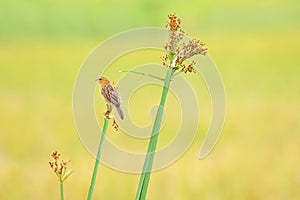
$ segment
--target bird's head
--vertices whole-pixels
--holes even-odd
[[[101,78],[97,78],[96,81],[101,85],[99,86],[103,86],[106,85],[110,83],[108,79],[105,77],[99,77]]]

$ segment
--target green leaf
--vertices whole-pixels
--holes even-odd
[[[172,52],[168,52],[168,57],[171,62],[172,62],[175,57],[176,57],[176,53]]]

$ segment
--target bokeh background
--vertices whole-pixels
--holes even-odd
[[[173,165],[152,175],[147,199],[265,199],[300,199],[300,155],[300,103],[300,61],[299,57],[300,39],[300,3],[296,0],[239,1],[235,0],[199,1],[159,0],[129,1],[82,1],[54,0],[38,1],[34,0],[22,1],[13,0],[0,2],[0,122],[0,199],[59,199],[59,185],[48,165],[51,152],[56,149],[62,153],[64,158],[72,160],[71,167],[75,172],[65,183],[65,199],[86,199],[94,160],[81,143],[74,125],[72,113],[72,96],[73,84],[81,64],[94,47],[111,35],[133,28],[153,26],[162,27],[166,25],[168,13],[175,12],[183,19],[183,28],[193,37],[199,37],[209,46],[209,54],[218,66],[226,87],[227,101],[227,115],[222,136],[211,154],[203,160],[198,160],[199,147],[203,141],[205,130],[200,130],[191,148]],[[134,199],[139,175],[122,173],[101,165],[93,199]],[[140,100],[135,100],[136,112],[140,112],[143,105]],[[111,131],[107,133],[116,137],[121,134]],[[141,95],[135,99],[143,99]]]

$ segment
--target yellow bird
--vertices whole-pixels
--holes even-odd
[[[105,100],[108,104],[110,107],[110,112],[114,105],[117,110],[119,115],[122,120],[124,119],[124,115],[122,110],[120,106],[121,105],[121,101],[120,96],[116,89],[116,88],[111,85],[109,80],[105,77],[100,77],[102,78],[97,78],[96,80],[99,84],[101,88],[101,91],[100,91],[103,96]]]

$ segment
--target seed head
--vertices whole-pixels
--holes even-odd
[[[167,43],[163,46],[167,53],[161,57],[163,65],[167,67],[171,67],[175,69],[175,70],[182,69],[180,70],[186,73],[189,72],[196,72],[194,67],[195,63],[194,60],[187,65],[183,63],[188,59],[196,55],[206,55],[208,50],[208,49],[204,47],[204,43],[197,39],[190,39],[187,43],[183,42],[184,37],[188,35],[185,32],[181,27],[181,22],[182,22],[181,18],[178,18],[175,13],[173,13],[168,15],[169,21],[166,27],[168,29],[169,39]]]
[[[51,157],[55,160],[51,162],[49,162],[50,167],[56,175],[58,179],[60,182],[64,182],[72,173],[74,171],[67,171],[67,165],[72,161],[68,160],[70,161],[59,160],[61,154],[60,154],[56,151],[54,151],[51,155]]]

